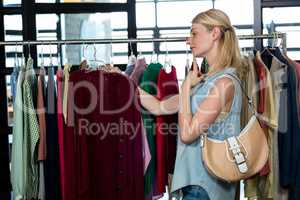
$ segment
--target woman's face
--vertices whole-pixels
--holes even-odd
[[[204,26],[200,24],[195,24],[197,23],[193,24],[192,23],[191,31],[191,35],[187,40],[187,44],[190,45],[193,55],[195,55],[197,57],[205,57],[210,50],[211,49],[212,49],[214,38],[212,35],[212,31],[210,31]]]

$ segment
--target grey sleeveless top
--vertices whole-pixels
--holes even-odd
[[[200,138],[199,138],[191,144],[187,145],[181,142],[179,135],[178,136],[177,151],[175,167],[171,190],[172,196],[178,196],[180,189],[189,185],[198,185],[204,188],[207,192],[211,200],[233,200],[235,196],[235,188],[236,184],[224,182],[215,178],[209,174],[202,162],[202,155],[200,143]],[[242,101],[242,92],[239,84],[236,79],[227,74],[236,75],[235,69],[230,67],[223,70],[207,78],[204,83],[200,83],[192,89],[190,100],[192,113],[195,114],[199,105],[206,97],[217,79],[224,77],[228,77],[233,81],[235,88],[234,98],[232,102],[231,109],[228,113],[221,113],[217,119],[208,129],[207,133],[209,138],[220,140],[224,140],[229,137],[238,135],[240,132],[240,116]]]

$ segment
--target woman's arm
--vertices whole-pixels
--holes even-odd
[[[158,116],[161,115],[167,115],[177,113],[179,109],[179,95],[174,95],[166,99],[161,101],[152,95],[148,93],[139,87],[138,87],[140,95],[140,100],[143,107],[144,107],[150,112],[154,115]]]
[[[215,121],[222,110],[226,105],[232,101],[234,94],[234,86],[231,78],[223,77],[216,81],[213,88],[210,91],[207,97],[199,104],[198,109],[195,115],[193,117],[191,112],[189,95],[191,88],[191,84],[188,78],[182,85],[182,92],[180,96],[180,102],[179,123],[181,140],[183,143],[190,144],[195,140],[208,129],[210,124],[211,124]]]

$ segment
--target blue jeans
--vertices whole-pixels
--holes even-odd
[[[208,194],[202,187],[194,185],[190,185],[192,186],[187,186],[183,188],[182,187],[183,199],[181,200],[210,200]]]

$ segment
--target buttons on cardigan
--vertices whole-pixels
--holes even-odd
[[[119,154],[119,158],[122,159],[124,158],[124,155],[123,154]]]
[[[119,174],[122,175],[124,174],[124,171],[123,170],[119,170]]]
[[[121,138],[120,137],[119,142],[123,143],[125,141],[123,140],[125,139]]]

